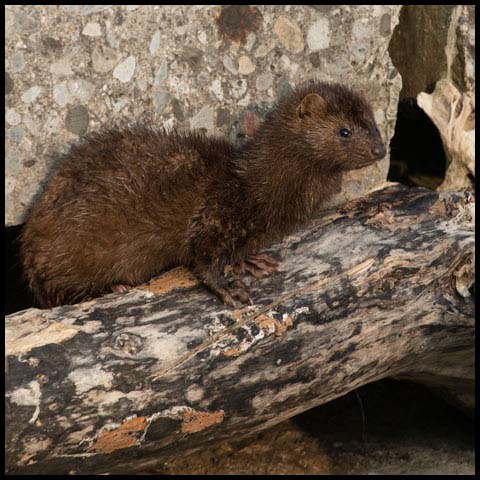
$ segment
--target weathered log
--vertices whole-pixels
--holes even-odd
[[[253,306],[233,310],[225,307],[182,269],[173,270],[143,287],[80,304],[47,310],[31,309],[6,317],[6,392],[7,466],[9,473],[130,473],[175,455],[197,450],[210,441],[219,441],[257,431],[340,396],[367,383],[386,377],[410,378],[437,388],[466,410],[474,408],[474,303],[469,288],[473,280],[474,230],[474,200],[470,193],[436,192],[393,185],[323,214],[306,228],[268,250],[283,259],[279,274],[252,283]]]

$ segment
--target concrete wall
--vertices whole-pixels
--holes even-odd
[[[292,86],[314,79],[339,81],[363,91],[371,102],[384,139],[388,142],[393,134],[401,79],[388,54],[388,45],[399,16],[400,6],[305,6],[300,5],[254,6],[193,6],[24,5],[6,7],[6,225],[14,225],[22,222],[30,204],[39,191],[54,157],[68,149],[68,145],[87,132],[121,118],[133,120],[148,114],[157,125],[204,129],[210,134],[225,135],[235,142],[253,133],[255,127],[274,102]],[[357,196],[386,178],[389,163],[386,159],[377,165],[355,172],[347,179],[341,199]]]

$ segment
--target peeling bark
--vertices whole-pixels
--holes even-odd
[[[469,412],[474,408],[474,303],[469,288],[473,280],[474,230],[473,217],[474,201],[470,193],[437,192],[394,185],[324,213],[304,229],[268,250],[274,256],[282,258],[278,274],[252,282],[253,305],[235,310],[226,308],[184,269],[176,269],[142,287],[76,305],[46,310],[29,309],[6,317],[6,455],[8,472],[38,474],[132,473],[176,455],[201,449],[208,442],[242,436],[268,427],[308,409],[331,400],[365,384],[386,377],[409,378],[434,388]]]

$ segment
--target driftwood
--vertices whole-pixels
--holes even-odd
[[[434,192],[393,185],[323,214],[307,227],[268,251],[283,259],[279,274],[252,283],[253,306],[234,310],[226,308],[183,269],[176,269],[142,287],[77,305],[45,310],[31,309],[6,317],[7,340],[6,375],[6,469],[11,473],[132,473],[176,455],[201,449],[206,443],[239,437],[273,425],[303,411],[329,401],[363,385],[385,377],[409,378],[431,386],[467,411],[474,409],[474,303],[472,294],[474,242],[473,197],[470,193]]]

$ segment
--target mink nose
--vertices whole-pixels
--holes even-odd
[[[383,144],[376,144],[372,149],[372,154],[373,154],[375,158],[379,159],[383,158],[386,154],[386,149],[384,145]]]

